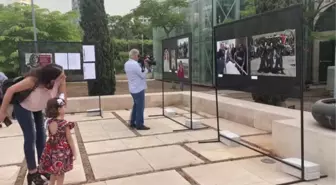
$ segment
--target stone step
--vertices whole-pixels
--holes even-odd
[[[304,160],[304,167],[305,175],[304,179],[307,180],[314,180],[319,179],[321,175],[320,170],[320,165],[309,161]],[[285,173],[292,175],[296,177],[301,178],[301,170],[296,169],[286,164],[282,163],[278,163],[277,165],[277,169]],[[301,159],[297,158],[287,158],[282,160],[293,165],[301,168]]]
[[[234,142],[234,141],[240,142],[238,141],[240,141],[240,137],[239,135],[227,130],[222,130],[224,131],[220,131],[220,136],[223,136],[221,137],[220,137],[220,141],[224,144],[231,147],[235,147],[240,146],[238,143]],[[230,140],[229,139],[235,140],[233,141]],[[230,138],[228,139],[226,138]]]
[[[191,119],[193,120],[189,119],[186,119],[185,123],[185,127],[186,126],[189,128],[191,128],[191,123],[192,125],[192,129],[199,129],[204,127],[201,121],[202,120],[196,119]]]
[[[170,108],[165,108],[164,110],[164,114],[169,117],[174,116],[176,115],[176,111],[174,109]]]
[[[89,117],[100,116],[102,114],[102,110],[99,108],[95,109],[90,109],[85,112],[87,112],[87,116]]]

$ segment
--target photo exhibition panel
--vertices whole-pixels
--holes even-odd
[[[214,29],[214,47],[216,48],[215,73],[217,81],[217,87],[220,89],[241,90],[256,93],[283,95],[290,97],[297,97],[299,94],[299,84],[301,77],[305,72],[303,60],[303,25],[302,21],[303,13],[301,5],[294,6],[262,14],[232,22],[216,26]]]
[[[190,58],[191,54],[190,45],[190,39],[191,39],[190,35],[183,35],[181,36],[175,37],[163,40],[162,42],[163,54],[162,58],[163,64],[163,76],[164,80],[181,80],[182,77],[185,81],[189,81],[190,69]],[[184,71],[182,72],[178,73],[180,72],[178,71]]]

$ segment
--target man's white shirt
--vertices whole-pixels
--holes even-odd
[[[138,93],[147,88],[146,78],[148,71],[145,67],[144,72],[142,72],[142,69],[139,63],[136,61],[132,59],[129,59],[124,65],[124,70],[126,74],[128,80],[129,92],[133,94]]]

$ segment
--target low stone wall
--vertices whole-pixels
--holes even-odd
[[[291,119],[295,116],[291,110],[284,108],[271,106],[252,102],[220,96],[218,99],[219,113],[219,117],[235,122],[243,124],[266,131],[272,132],[272,122],[275,120]],[[193,96],[192,103],[193,107],[192,110],[197,111],[203,112],[214,115],[216,114],[215,99],[214,95],[207,94],[199,92],[193,92]],[[188,107],[190,104],[190,97],[189,93],[183,92],[183,104]]]
[[[316,122],[312,116],[306,115],[304,123],[304,150],[305,160],[311,161],[321,165],[321,171],[322,173],[335,178],[335,169],[336,165],[335,161],[336,151],[336,144],[335,140],[336,136],[334,131],[322,127]],[[300,158],[301,154],[301,131],[300,120],[296,119],[292,119],[290,120],[282,120],[274,121],[273,123],[272,140],[274,148],[274,152],[279,155],[285,157],[296,157]]]
[[[101,107],[103,111],[112,110],[116,110],[131,109],[133,104],[133,100],[131,95],[117,95],[113,96],[101,96]],[[99,108],[99,98],[96,96],[92,97],[82,97],[68,98],[67,113],[84,112],[90,109],[95,109]],[[160,107],[162,104],[162,93],[148,93],[145,97],[146,100],[145,107]],[[165,106],[181,105],[182,100],[182,94],[178,93],[165,93],[164,102]]]

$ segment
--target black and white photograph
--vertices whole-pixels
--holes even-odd
[[[182,63],[184,74],[184,78],[189,78],[189,59],[178,59],[177,61],[179,64]]]
[[[171,50],[170,60],[171,59],[170,65],[170,69],[173,70],[177,70],[177,66],[176,55],[176,50]]]
[[[247,47],[246,49],[247,43],[247,38],[245,37],[243,38],[234,39],[219,41],[217,43],[216,61],[217,69],[217,73],[222,77],[223,74],[232,75],[248,75],[248,66]]]
[[[164,72],[169,72],[170,70],[170,54],[168,49],[164,49],[163,58],[164,68]]]
[[[290,29],[292,30],[287,30],[259,35],[254,36],[250,39],[249,48],[249,58],[251,69],[251,75],[256,76],[264,75],[265,76],[275,76],[292,77],[296,77],[296,66],[295,33],[295,29]]]
[[[182,59],[189,58],[189,38],[181,38],[183,39],[179,39],[177,40],[178,50],[178,59]]]

